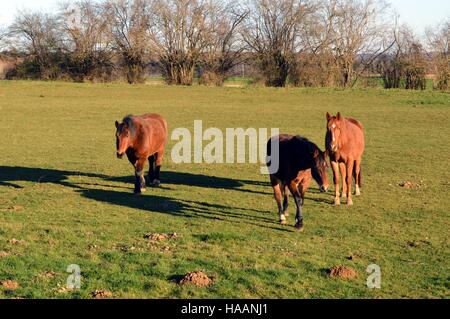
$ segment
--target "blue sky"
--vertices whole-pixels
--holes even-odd
[[[415,30],[420,33],[423,31],[426,26],[433,25],[447,17],[450,17],[450,0],[387,0],[387,2],[391,3],[392,7],[396,9],[400,15],[401,22],[409,24]],[[29,8],[30,9],[42,9],[48,11],[54,9],[56,5],[61,0],[0,0],[1,4],[0,17],[0,25],[4,26],[8,24],[12,21],[16,11],[19,9]]]

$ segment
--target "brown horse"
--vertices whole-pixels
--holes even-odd
[[[134,193],[138,194],[146,190],[146,186],[144,176],[144,167],[147,160],[149,161],[149,179],[152,185],[159,186],[160,182],[160,171],[161,165],[164,155],[164,150],[167,137],[167,122],[163,117],[157,114],[145,114],[140,116],[129,115],[123,118],[122,123],[115,121],[116,131],[116,139],[117,157],[121,159],[125,153],[130,162],[135,168],[135,182]]]
[[[360,196],[361,178],[361,158],[364,151],[365,144],[364,137],[364,130],[362,124],[357,120],[350,118],[345,118],[338,112],[336,116],[332,116],[327,112],[326,116],[327,122],[327,130],[325,139],[326,151],[329,156],[332,169],[335,187],[335,196],[334,205],[340,205],[339,178],[339,169],[342,176],[342,198],[347,197],[347,205],[354,205],[351,197],[352,175],[355,179],[355,195]]]
[[[303,231],[303,225],[302,206],[304,202],[304,196],[311,182],[311,176],[317,182],[322,192],[327,191],[328,187],[327,165],[325,153],[320,150],[317,146],[304,137],[283,134],[271,138],[267,144],[267,154],[271,157],[267,164],[270,171],[270,165],[275,158],[279,161],[278,169],[274,172],[270,172],[270,179],[274,192],[274,196],[278,206],[279,220],[281,224],[286,224],[286,220],[288,204],[288,189],[294,197],[296,205],[296,222],[295,226],[299,231]],[[278,157],[272,150],[272,145],[276,145],[278,141]]]

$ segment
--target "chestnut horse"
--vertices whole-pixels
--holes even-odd
[[[364,151],[365,144],[364,137],[364,130],[362,124],[358,121],[352,118],[345,118],[338,112],[336,116],[332,116],[327,112],[326,116],[327,122],[327,130],[325,139],[326,149],[330,159],[330,163],[332,168],[335,187],[335,196],[334,205],[340,205],[339,178],[339,169],[342,176],[342,198],[347,198],[347,205],[354,205],[351,197],[352,175],[355,179],[355,195],[360,196],[361,178],[361,158]]]
[[[167,122],[163,117],[157,114],[145,114],[140,116],[129,115],[123,118],[122,123],[115,121],[116,131],[116,139],[117,157],[121,159],[125,153],[130,162],[135,168],[135,182],[134,193],[138,194],[146,190],[144,171],[145,162],[149,160],[149,179],[152,185],[159,186],[160,182],[160,171],[161,165],[164,155],[164,150],[167,137]]]
[[[299,231],[303,231],[303,223],[302,206],[304,202],[304,196],[311,182],[311,176],[317,182],[322,192],[327,191],[328,187],[327,165],[325,153],[320,150],[317,146],[304,137],[284,134],[272,137],[267,144],[267,155],[273,159],[278,154],[273,154],[271,148],[277,142],[273,143],[274,139],[278,139],[279,150],[278,157],[279,166],[277,171],[270,174],[270,179],[274,192],[274,196],[278,206],[279,220],[280,224],[286,224],[286,220],[288,204],[288,189],[294,197],[296,205],[296,222],[295,226]],[[267,166],[271,166],[271,160],[267,162]]]

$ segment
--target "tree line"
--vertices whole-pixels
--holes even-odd
[[[203,84],[220,86],[237,66],[245,64],[252,67],[254,77],[268,86],[287,86],[351,87],[372,74],[381,77],[385,88],[425,89],[427,74],[433,73],[435,88],[445,90],[450,88],[450,18],[427,31],[425,39],[417,37],[409,27],[397,23],[397,18],[387,3],[381,0],[226,0],[79,0],[61,4],[56,13],[19,11],[13,23],[0,32],[0,41],[10,54],[21,56],[21,61],[8,74],[8,78],[65,79],[76,81],[110,81],[121,76],[131,84],[144,82],[150,65],[157,67],[168,84],[191,85],[196,77]]]

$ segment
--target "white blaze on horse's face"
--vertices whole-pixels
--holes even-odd
[[[340,127],[336,124],[334,123],[329,126],[329,130],[331,137],[330,145],[330,149],[334,152],[335,152],[338,150],[339,146],[338,142],[340,133]]]

